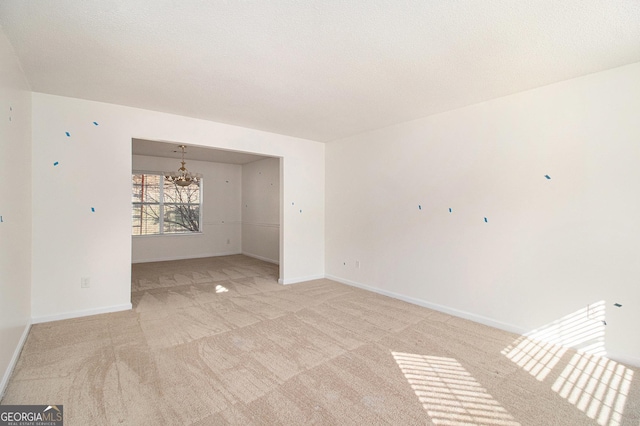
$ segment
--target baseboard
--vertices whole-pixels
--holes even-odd
[[[640,358],[627,356],[623,355],[619,355],[608,351],[606,357],[617,362],[631,366],[638,367],[640,367]]]
[[[370,291],[379,294],[387,296],[454,316],[470,320],[485,325],[524,336],[531,333],[532,330],[527,330],[514,325],[494,320],[493,319],[452,308],[432,303],[419,299],[369,286],[358,282],[327,274],[326,278],[348,285]],[[607,358],[631,366],[640,367],[640,359],[633,357],[607,352]]]
[[[132,264],[140,263],[161,262],[166,261],[181,260],[201,258],[212,257],[235,255],[244,254],[238,251],[234,251],[232,252],[222,252],[191,255],[177,256],[170,256],[154,258],[132,260]]]
[[[279,265],[279,261],[254,254],[246,252],[243,251],[241,254],[246,256],[249,257],[264,261],[270,263],[274,264]]]
[[[6,369],[3,376],[2,381],[0,384],[0,401],[3,397],[10,378],[16,365],[20,355],[29,333],[31,326],[31,320],[25,326],[25,328],[17,345],[9,364]]]
[[[461,318],[470,320],[478,323],[521,335],[526,333],[526,330],[514,325],[498,321],[490,318],[445,306],[410,297],[400,294],[370,286],[357,282],[331,275],[326,275],[326,278],[348,285],[370,291],[404,301],[416,305],[420,306]]]
[[[325,279],[325,275],[321,274],[319,275],[315,275],[311,276],[301,277],[289,279],[281,279],[281,278],[277,281],[281,284],[287,285],[290,284],[294,284],[309,281],[321,279]]]
[[[128,304],[116,305],[86,310],[67,312],[65,313],[47,316],[33,317],[32,322],[33,324],[49,322],[82,317],[95,315],[99,314],[110,313],[129,310],[133,308],[131,303],[126,303]]]

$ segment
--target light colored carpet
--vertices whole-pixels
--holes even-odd
[[[34,325],[1,404],[64,404],[65,425],[185,425],[250,424],[271,425],[333,424],[406,425],[436,424],[457,425],[640,425],[640,371],[609,360],[521,340],[519,336],[327,280],[284,286],[277,284],[277,267],[242,255],[133,265],[132,311]],[[514,346],[521,349],[517,356],[511,356]]]

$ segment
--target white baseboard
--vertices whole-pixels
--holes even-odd
[[[287,285],[290,284],[294,284],[308,281],[320,279],[324,279],[325,275],[321,274],[317,275],[302,277],[287,279],[283,279],[281,278],[277,281],[281,284]]]
[[[640,358],[627,356],[623,355],[620,355],[613,353],[607,351],[607,353],[606,357],[610,359],[618,362],[624,364],[636,367],[640,367]]]
[[[493,319],[479,315],[436,304],[423,300],[384,290],[332,275],[327,275],[326,278],[345,284],[363,289],[394,298],[413,304],[431,309],[461,318],[470,320],[478,323],[514,333],[523,334],[527,331],[515,325],[497,321]]]
[[[15,367],[27,338],[31,327],[31,320],[25,326],[24,330],[18,343],[15,349],[12,357],[9,364],[6,369],[0,383],[0,401],[4,395],[7,386],[10,378]]]
[[[448,307],[428,302],[423,300],[384,290],[369,286],[358,282],[327,274],[326,278],[348,285],[370,291],[379,294],[387,296],[454,316],[466,319],[495,328],[525,336],[533,330],[527,330],[515,325],[498,321],[482,316]],[[633,357],[611,353],[608,352],[606,357],[615,361],[631,366],[640,367],[640,359]]]
[[[279,261],[254,254],[246,252],[243,251],[242,254],[243,255],[267,262],[270,263],[274,264],[279,265]]]
[[[244,254],[238,251],[234,251],[232,252],[222,252],[199,254],[195,255],[175,256],[170,256],[154,258],[138,259],[132,260],[132,264],[139,263],[144,263],[157,262],[179,260],[194,259],[199,258],[214,257],[234,255]]]
[[[68,312],[60,314],[46,316],[34,317],[31,319],[33,324],[49,322],[82,317],[100,314],[118,312],[132,309],[132,303],[126,303],[128,304],[117,305],[85,310]]]

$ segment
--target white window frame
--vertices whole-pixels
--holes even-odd
[[[198,231],[190,231],[166,233],[164,231],[164,184],[159,185],[159,203],[139,202],[131,202],[132,207],[138,205],[159,205],[159,233],[149,234],[132,234],[133,237],[156,237],[160,236],[164,237],[171,236],[181,236],[198,235],[203,233],[202,229],[203,223],[203,206],[204,202],[203,197],[203,183],[204,179],[199,179],[199,204]],[[151,175],[160,176],[162,182],[165,180],[165,175],[163,172],[153,171],[133,170],[131,175]],[[169,204],[177,204],[175,203],[166,203]]]

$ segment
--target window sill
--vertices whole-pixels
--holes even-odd
[[[132,235],[133,238],[147,238],[168,237],[188,236],[192,236],[203,235],[203,232],[190,232],[186,233],[175,233],[159,234],[137,235]]]

